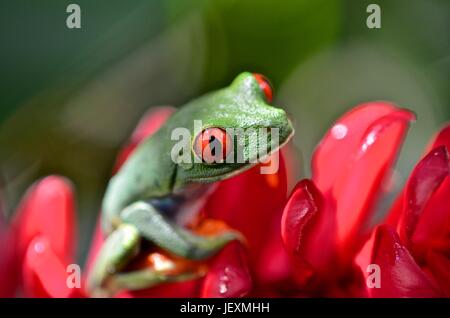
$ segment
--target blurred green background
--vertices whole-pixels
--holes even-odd
[[[154,105],[181,105],[193,97],[212,89],[227,85],[237,73],[246,70],[262,73],[270,78],[275,88],[274,104],[284,107],[294,117],[297,134],[294,141],[302,154],[304,175],[309,176],[309,159],[314,147],[334,120],[345,111],[361,102],[373,100],[390,100],[417,113],[418,121],[412,126],[398,163],[399,185],[403,182],[429,139],[450,117],[449,73],[450,69],[450,0],[353,1],[349,0],[291,0],[279,1],[257,0],[197,0],[121,1],[117,0],[37,1],[0,1],[0,75],[0,170],[3,211],[10,216],[27,187],[36,179],[47,174],[61,174],[71,179],[76,186],[79,217],[79,261],[83,261],[88,247],[102,196],[117,152],[145,110]],[[82,28],[70,30],[66,26],[66,6],[71,3],[80,4]],[[367,29],[367,5],[374,2],[381,6],[381,29]]]

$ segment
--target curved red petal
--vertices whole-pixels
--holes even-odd
[[[447,216],[445,207],[442,214],[437,212],[441,210],[429,209],[427,215],[422,215],[430,199],[442,183],[449,175],[450,171],[449,156],[445,145],[434,149],[420,161],[414,169],[406,185],[403,195],[403,201],[402,205],[403,211],[398,225],[401,238],[405,242],[410,243],[416,230],[417,225],[421,216],[427,224],[421,226],[422,231],[418,235],[426,236],[434,234],[430,230],[436,227],[433,223],[437,222],[443,224]],[[434,202],[433,207],[440,204],[445,204],[448,198],[441,198],[443,202]]]
[[[55,254],[63,260],[70,261],[74,256],[76,224],[75,219],[75,213],[73,189],[71,184],[67,179],[57,176],[49,176],[37,182],[30,188],[22,201],[17,215],[14,221],[14,226],[17,230],[19,255],[23,255],[32,239],[39,235],[44,235],[48,239]]]
[[[128,142],[120,152],[117,157],[114,172],[116,172],[127,159],[131,153],[135,150],[136,146],[146,138],[150,136],[156,132],[174,112],[176,109],[172,107],[168,106],[161,106],[159,107],[154,107],[150,108],[140,121],[131,136]]]
[[[297,184],[288,200],[283,212],[281,224],[281,233],[284,245],[290,255],[296,256],[305,255],[305,245],[312,226],[319,216],[321,201],[320,194],[311,180],[305,179]]]
[[[424,154],[424,158],[431,150],[440,146],[446,146],[448,151],[450,148],[450,123],[441,129],[432,140]],[[391,209],[386,219],[386,223],[390,224],[393,226],[397,226],[403,210],[403,199],[405,189],[404,188],[402,194],[398,196]],[[445,206],[444,204],[440,207]]]
[[[214,260],[212,260],[212,264],[208,271],[207,275],[205,276],[201,293],[201,297],[206,298],[219,298],[242,297],[248,294],[252,288],[252,282],[242,246],[237,242],[233,242],[224,248]]]
[[[432,140],[429,147],[427,149],[429,150],[425,152],[427,153],[433,149],[438,147],[441,146],[446,146],[448,150],[449,148],[450,150],[450,123],[449,123],[443,127]]]
[[[250,267],[255,280],[272,280],[271,276],[273,273],[267,268],[262,271],[261,266],[263,252],[269,241],[277,234],[272,232],[279,227],[283,207],[286,199],[287,185],[287,179],[284,161],[282,156],[277,152],[272,155],[272,164],[279,164],[276,172],[272,174],[261,174],[260,165],[254,167],[236,176],[220,182],[215,190],[207,200],[203,210],[205,217],[222,220],[229,226],[241,232],[247,238]],[[284,250],[280,239],[277,243],[282,254]],[[265,276],[260,278],[259,274]]]
[[[408,251],[406,247],[402,245],[398,236],[394,229],[388,225],[382,225],[376,229],[374,245],[372,253],[371,263],[379,266],[380,270],[380,288],[373,288],[369,289],[372,297],[437,297],[441,296],[439,292],[431,281],[416,263]]]
[[[66,265],[53,250],[51,242],[49,239],[43,236],[38,236],[30,242],[25,257],[23,265],[23,284],[24,292],[27,297],[45,297],[66,298],[71,296],[75,293],[75,289],[69,288],[67,284],[68,274],[66,271]]]
[[[368,235],[370,230],[369,224],[371,220],[374,205],[382,185],[385,181],[396,158],[410,121],[414,119],[414,115],[410,112],[386,103],[370,103],[358,107],[342,117],[327,134],[314,154],[313,159],[313,180],[325,197],[327,214],[332,218],[336,218],[337,243],[344,259],[351,259],[364,242]]]
[[[411,241],[414,245],[414,250],[416,257],[422,257],[433,249],[437,253],[448,253],[450,250],[450,206],[447,202],[450,195],[450,175],[447,175],[441,183],[430,196],[420,216]],[[440,149],[444,146],[449,152],[450,146],[450,124],[448,124],[434,137],[428,149]],[[441,169],[445,169],[445,162],[441,162]]]
[[[450,196],[450,178],[448,175],[432,195],[429,199],[417,223],[417,225],[412,238],[412,242],[415,248],[420,250],[419,253],[423,253],[429,249],[441,250],[443,252],[450,253],[450,204],[448,204],[448,199]]]
[[[294,276],[298,284],[303,287],[308,285],[314,274],[314,268],[311,263],[317,265],[316,260],[309,258],[307,246],[311,244],[311,232],[318,219],[320,210],[319,206],[320,202],[318,191],[310,180],[301,180],[294,189],[284,209],[281,224],[281,234],[285,248],[292,259],[293,263]]]
[[[345,167],[347,164],[352,154],[360,148],[361,141],[368,127],[375,121],[397,110],[393,104],[382,102],[374,102],[357,106],[342,116],[326,134],[317,147],[313,155],[312,161],[312,165],[314,180],[319,189],[327,189],[331,188],[335,180],[341,173],[340,169],[336,169],[336,167]]]

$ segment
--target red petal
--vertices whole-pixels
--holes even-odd
[[[409,123],[415,117],[409,111],[400,109],[386,103],[372,103],[360,106],[343,116],[326,135],[313,156],[313,180],[325,197],[327,214],[329,218],[336,218],[337,242],[344,259],[351,259],[364,242],[371,228],[367,226],[371,219],[374,205],[382,185],[389,173],[392,165],[395,160]]]
[[[312,181],[305,179],[296,186],[284,210],[282,221],[282,235],[285,246],[292,258],[296,282],[304,290],[329,296],[336,295],[362,295],[363,290],[361,282],[362,276],[359,269],[350,262],[341,267],[335,258],[337,253],[334,239],[335,235],[334,231],[335,227],[334,220],[324,213],[322,196]],[[323,288],[324,283],[327,287]]]
[[[372,264],[377,264],[380,268],[380,272],[381,276],[380,280],[381,284],[380,288],[374,288],[370,289],[372,297],[437,297],[441,296],[426,275],[416,263],[406,248],[402,245],[398,236],[392,228],[386,224],[377,228],[375,236],[374,248],[372,254]]]
[[[158,130],[173,113],[176,109],[172,107],[166,106],[159,107],[152,107],[142,118],[138,124],[131,137],[127,145],[123,148],[119,154],[115,165],[114,172],[116,172],[129,156],[135,149],[137,145],[145,139],[145,138],[150,136]]]
[[[252,283],[244,253],[244,251],[239,243],[233,242],[223,249],[215,258],[205,277],[201,294],[201,297],[208,298],[219,298],[242,297],[249,293],[252,287]]]
[[[450,148],[450,124],[441,129],[437,135],[433,138],[424,155],[424,157],[432,150],[440,146],[446,146],[448,151]],[[403,198],[405,189],[404,188],[402,194],[398,196],[398,197],[391,209],[387,217],[386,222],[396,227],[403,212]],[[446,205],[441,205],[442,207]]]
[[[438,283],[448,297],[450,293],[450,270],[450,261],[448,257],[450,249],[450,206],[447,202],[450,195],[449,158],[446,149],[450,144],[450,126],[446,126],[437,136],[431,144],[431,149],[418,164],[413,171],[404,189],[398,198],[389,215],[390,224],[398,225],[399,231],[416,259],[421,263],[423,267]]]
[[[224,221],[229,226],[241,232],[247,238],[250,267],[256,281],[265,280],[272,281],[272,275],[279,273],[272,273],[269,268],[261,269],[264,265],[262,257],[265,248],[272,239],[276,233],[272,233],[280,223],[282,211],[286,198],[286,173],[284,161],[280,154],[279,159],[279,170],[273,174],[261,174],[259,165],[239,175],[220,182],[217,188],[207,200],[204,209],[206,217]],[[281,239],[278,243],[278,249],[284,254]],[[272,158],[276,159],[279,153],[275,153]]]
[[[428,201],[417,224],[415,232],[412,239],[415,246],[423,251],[420,252],[423,253],[425,249],[436,249],[447,253],[450,249],[450,204],[446,204],[450,195],[450,176],[447,176],[436,190],[431,196]],[[429,149],[435,149],[441,146],[445,146],[448,152],[450,148],[450,124],[442,129],[433,140]]]
[[[347,164],[352,153],[358,151],[361,145],[361,141],[368,127],[377,120],[397,110],[395,106],[391,104],[382,102],[358,105],[341,117],[327,133],[321,141],[313,155],[312,165],[314,176],[314,180],[319,189],[325,189],[331,188],[336,178],[342,173],[340,169],[336,169],[336,167],[345,167]]]
[[[49,176],[36,183],[30,188],[22,201],[17,215],[14,224],[18,232],[18,242],[19,254],[23,256],[32,239],[39,235],[43,235],[48,239],[55,254],[63,260],[70,261],[74,255],[75,212],[74,205],[73,189],[69,181],[59,176]]]
[[[450,178],[448,175],[436,191],[432,195],[429,199],[420,217],[413,235],[412,240],[414,246],[423,250],[426,249],[434,249],[441,250],[445,252],[450,252],[450,204],[448,204],[448,199],[450,196]]]
[[[440,146],[432,151],[419,162],[413,171],[407,183],[403,196],[403,204],[402,202],[403,212],[399,224],[399,232],[401,237],[404,242],[410,242],[416,230],[416,227],[427,203],[445,179],[449,176],[450,170],[448,152],[444,146]],[[440,209],[439,205],[445,205],[449,197],[442,197],[438,202],[434,202],[432,209],[429,209],[427,215],[423,215],[423,219],[426,224],[421,225],[421,231],[418,235],[426,238],[429,235],[433,235],[432,229],[436,228],[435,222],[442,224],[446,219],[448,214],[446,214],[447,208]]]
[[[50,240],[43,236],[39,236],[32,240],[27,250],[23,266],[24,292],[27,297],[50,297],[65,298],[74,294],[75,290],[68,288],[67,283],[68,274],[66,271],[66,266],[56,254],[52,248]]]
[[[313,219],[317,214],[319,210],[319,195],[318,191],[314,185],[310,180],[306,179],[298,183],[290,197],[284,209],[282,217],[281,234],[283,239],[284,245],[290,254],[295,255],[301,252],[300,249],[302,240],[304,239],[306,227]]]
[[[281,224],[281,233],[284,245],[289,254],[299,261],[295,269],[297,272],[305,270],[309,273],[311,263],[316,264],[316,257],[307,252],[314,252],[306,246],[311,244],[310,243],[316,233],[310,233],[314,230],[314,226],[317,222],[321,210],[322,198],[312,181],[305,179],[298,183],[290,197],[284,209]],[[302,264],[307,268],[302,268]],[[324,250],[323,247],[319,250]]]
[[[441,129],[438,133],[433,139],[433,140],[428,148],[428,149],[427,153],[433,149],[438,147],[441,146],[446,146],[448,150],[449,148],[450,150],[450,123],[449,123]]]

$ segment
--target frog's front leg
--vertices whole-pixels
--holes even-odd
[[[134,225],[138,230],[141,236],[150,241],[161,248],[181,257],[198,260],[207,258],[217,252],[229,242],[235,240],[242,240],[240,233],[233,231],[228,231],[212,236],[203,236],[197,235],[168,220],[149,203],[143,201],[139,201],[126,208],[121,214],[121,219],[126,223]]]
[[[94,297],[108,297],[113,295],[122,290],[138,290],[148,288],[166,282],[173,282],[196,278],[199,274],[195,272],[176,273],[171,273],[173,265],[160,268],[145,268],[141,270],[126,272],[121,272],[127,265],[132,258],[139,252],[140,238],[139,232],[135,226],[123,223],[114,231],[109,235],[102,247],[92,270],[89,275],[87,285],[89,294]]]
[[[120,272],[138,252],[141,237],[148,240],[157,246],[173,254],[189,259],[204,259],[214,254],[230,241],[238,239],[242,240],[240,233],[232,231],[223,232],[214,236],[199,236],[169,221],[155,208],[151,204],[144,201],[138,201],[125,209],[121,214],[122,223],[108,237],[103,245],[88,279],[88,290],[92,296],[109,296],[119,290],[124,289],[134,290],[147,288],[165,282],[186,280],[196,277],[197,273],[179,273],[175,275],[169,275],[163,271],[150,268],[132,272]]]
[[[92,296],[97,297],[110,296],[110,291],[105,286],[108,279],[114,274],[123,269],[134,256],[139,252],[140,238],[138,229],[132,225],[126,224],[121,224],[108,236],[101,249],[96,259],[93,267],[89,274],[87,282],[87,289]]]

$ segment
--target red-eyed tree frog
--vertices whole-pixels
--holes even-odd
[[[238,75],[229,86],[197,98],[183,106],[170,117],[156,133],[144,140],[108,184],[102,205],[102,226],[106,239],[89,274],[87,285],[90,294],[96,296],[111,295],[122,289],[133,290],[147,288],[161,283],[192,278],[192,273],[167,274],[167,268],[163,266],[127,271],[127,266],[145,245],[152,245],[177,257],[192,260],[204,260],[215,254],[231,241],[241,239],[240,233],[231,230],[212,236],[197,235],[186,226],[187,220],[198,210],[212,188],[213,183],[238,174],[255,165],[261,154],[270,155],[289,140],[294,130],[284,110],[270,105],[272,97],[272,89],[266,78],[259,74],[245,72]],[[229,132],[233,130],[268,130],[265,142],[261,142],[247,134],[239,140]],[[179,147],[180,140],[173,139],[174,131],[182,129],[190,134],[187,147]],[[202,123],[200,129],[196,129],[194,121]],[[244,160],[237,160],[240,151]],[[276,138],[271,132],[275,129],[277,133]],[[247,198],[254,201],[258,198]]]

